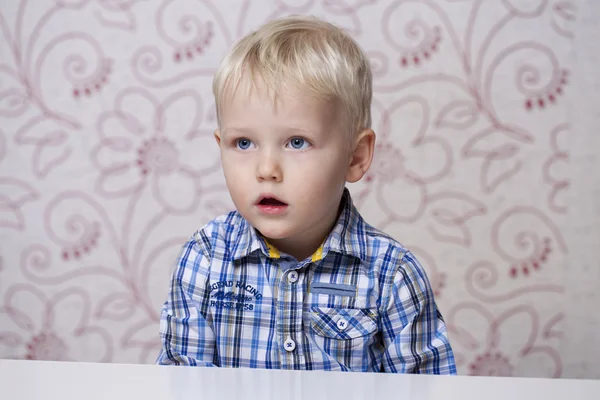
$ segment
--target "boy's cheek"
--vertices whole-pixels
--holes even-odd
[[[222,152],[221,159],[224,169],[230,169],[239,168],[242,166],[246,169],[250,167],[253,161],[252,158],[247,155],[243,154],[234,150],[226,150]],[[240,172],[239,170],[235,172]]]
[[[319,177],[323,179],[329,177],[336,177],[345,176],[345,172],[347,168],[345,158],[340,157],[336,154],[331,154],[322,152],[324,153],[312,155],[301,159],[295,159],[293,163],[290,163],[288,170],[291,171],[302,171],[303,175],[315,178]]]

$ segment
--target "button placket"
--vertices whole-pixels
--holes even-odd
[[[302,333],[302,305],[304,300],[304,296],[301,276],[297,265],[286,265],[281,279],[279,283],[279,292],[282,301],[279,302],[280,316],[279,331],[282,355],[282,368],[287,369],[296,369],[301,368],[305,362],[301,347]]]

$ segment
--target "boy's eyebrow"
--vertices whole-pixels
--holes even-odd
[[[227,127],[222,130],[222,134],[225,135],[229,133],[245,134],[248,135],[253,133],[254,132],[250,129],[241,127]]]
[[[302,134],[311,134],[313,135],[318,134],[318,130],[312,130],[304,128],[297,127],[291,126],[283,126],[276,131],[278,131],[290,134],[295,134],[293,133]],[[243,127],[227,127],[222,130],[222,135],[230,134],[234,133],[244,135],[250,135],[256,132],[252,129]]]

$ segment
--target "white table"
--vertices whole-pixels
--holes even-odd
[[[448,400],[452,399],[469,400],[537,400],[600,400],[600,381],[585,380],[433,376],[324,372],[315,372],[179,367],[163,367],[151,365],[106,364],[0,360],[0,397],[7,399],[45,400],[62,399],[154,400],[159,399],[245,399],[276,400],[295,399],[309,400],[326,399],[347,400],[356,399],[380,400],[389,399]]]

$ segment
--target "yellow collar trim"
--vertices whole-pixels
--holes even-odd
[[[321,245],[315,252],[311,257],[311,262],[314,262],[319,261],[323,259],[323,245]]]
[[[268,255],[270,258],[274,258],[276,259],[280,258],[280,252],[271,244],[267,241],[265,239],[265,242],[268,248]]]
[[[277,259],[281,257],[279,250],[267,241],[265,240],[268,250],[268,256],[271,258]],[[311,262],[315,262],[319,261],[323,259],[323,245],[322,245],[312,254],[311,258]]]

